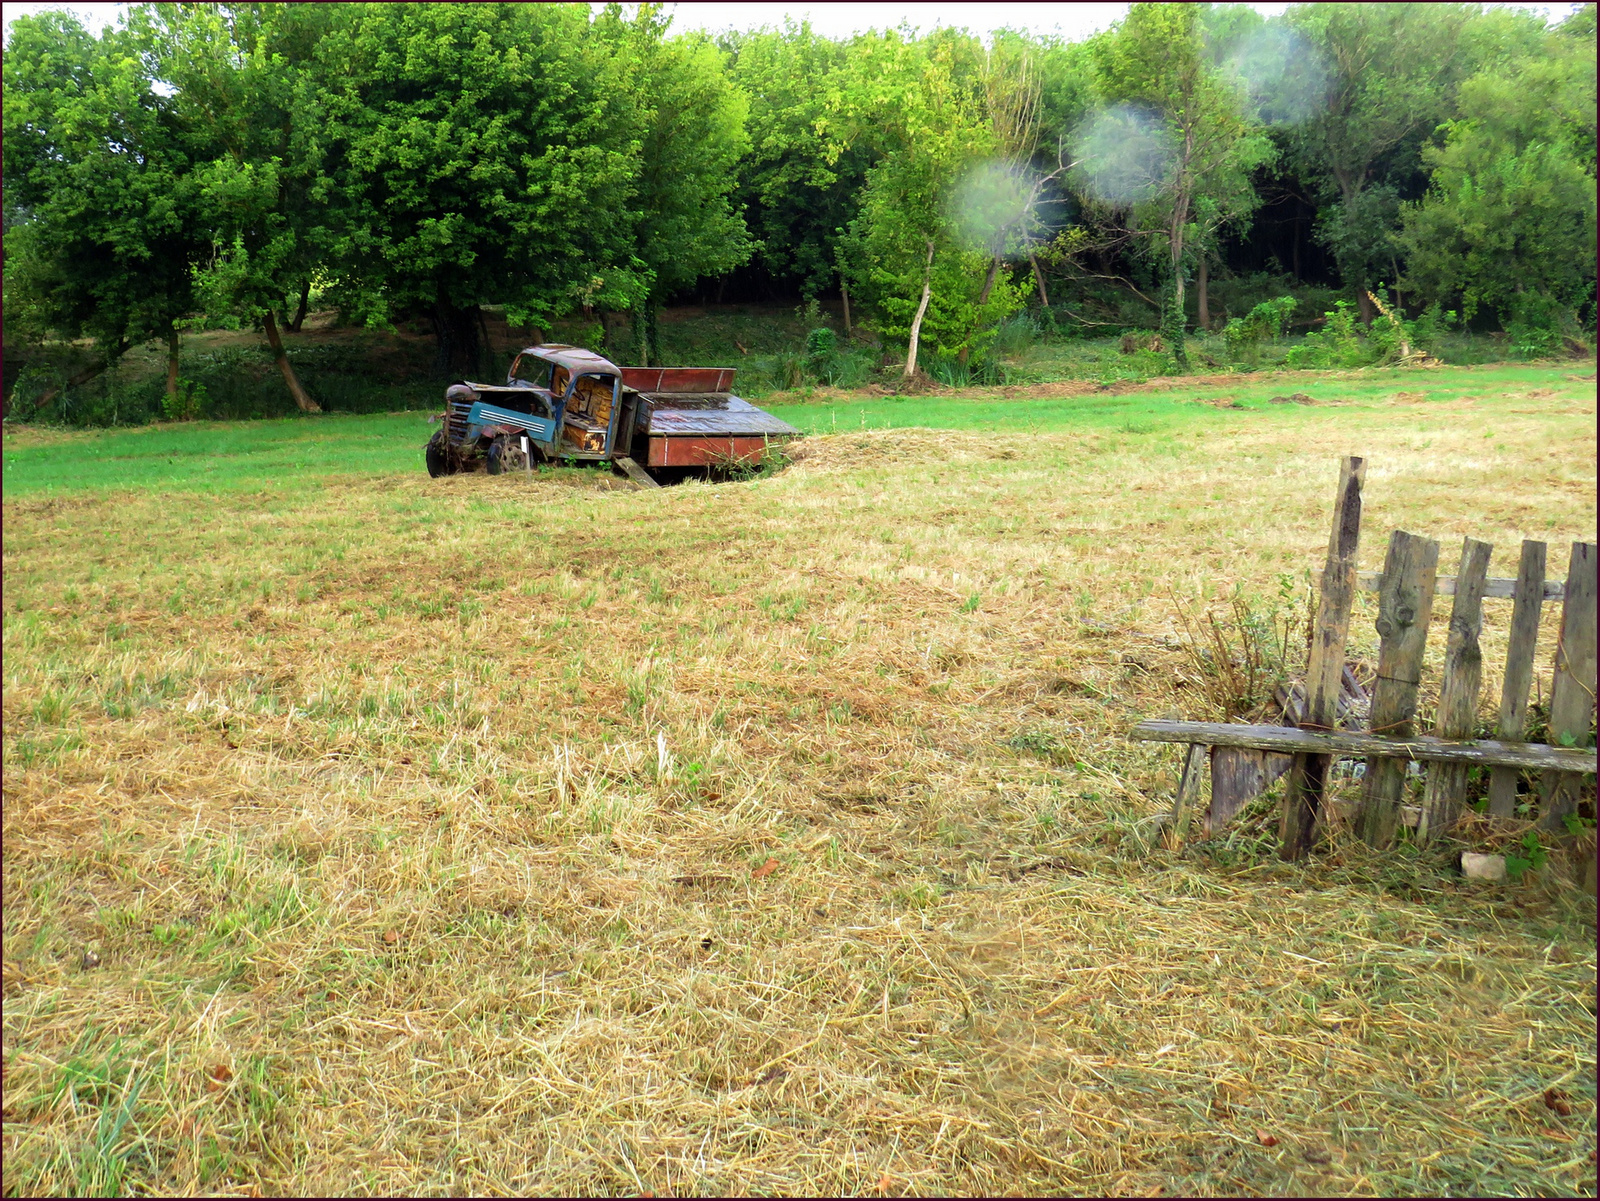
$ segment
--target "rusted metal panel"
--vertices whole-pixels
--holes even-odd
[[[531,357],[565,367],[573,374],[585,372],[600,372],[617,375],[623,370],[604,357],[586,349],[564,344],[544,344],[539,346],[525,348],[517,358]],[[510,375],[515,374],[517,364],[513,363]]]
[[[656,406],[650,416],[648,431],[653,436],[674,436],[707,435],[787,437],[797,436],[799,432],[795,427],[735,396],[728,396],[724,405],[713,408],[699,405],[685,409]]]
[[[725,393],[731,389],[736,369],[729,368],[662,367],[626,367],[620,369],[624,386],[644,393]]]
[[[502,408],[482,401],[472,404],[467,417],[468,426],[488,426],[492,424],[506,427],[512,430],[528,432],[538,440],[547,442],[554,436],[556,425],[554,420]]]
[[[764,437],[704,437],[682,436],[668,437],[652,436],[649,440],[648,467],[680,466],[684,467],[740,463],[753,465],[763,460],[770,446],[770,440]]]

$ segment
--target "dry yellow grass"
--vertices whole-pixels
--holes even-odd
[[[1393,526],[1438,536],[1448,568],[1463,534],[1495,542],[1494,574],[1509,574],[1521,536],[1547,538],[1553,564],[1595,528],[1593,384],[1489,407],[1407,403],[1322,410],[1153,435],[869,433],[812,438],[795,466],[769,480],[638,494],[477,477],[384,476],[207,500],[130,492],[5,504],[5,1187],[7,1192],[346,1193],[1296,1194],[1594,1193],[1594,904],[1552,883],[1474,890],[1425,857],[1339,846],[1304,867],[1278,864],[1259,812],[1216,846],[1173,855],[1156,836],[1177,752],[1124,739],[1135,720],[1196,703],[1173,683],[1181,663],[1174,610],[1320,566],[1338,455],[1369,456],[1363,567],[1376,569]],[[1492,611],[1485,646],[1497,665],[1505,619]],[[1357,618],[1357,652],[1375,641],[1369,613]]]

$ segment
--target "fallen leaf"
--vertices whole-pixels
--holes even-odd
[[[1560,1116],[1564,1117],[1572,1115],[1573,1108],[1564,1093],[1558,1089],[1552,1088],[1546,1090],[1543,1095],[1544,1104]]]
[[[710,791],[703,793],[704,800],[708,802],[714,802],[720,799],[722,794],[714,791]]]
[[[1260,1144],[1265,1147],[1272,1147],[1277,1145],[1279,1141],[1275,1135],[1263,1130],[1258,1130],[1256,1134],[1257,1139]]]
[[[886,1172],[881,1175],[877,1185],[877,1191],[882,1192],[888,1192],[894,1185],[894,1178]]]
[[[206,1086],[209,1091],[218,1091],[225,1087],[233,1076],[231,1069],[225,1064],[218,1064],[209,1069],[207,1076]]]
[[[771,874],[778,869],[779,865],[778,861],[774,858],[769,858],[763,865],[757,868],[752,871],[752,878],[759,879]]]
[[[1560,1142],[1572,1142],[1572,1136],[1550,1127],[1542,1127],[1541,1132],[1546,1136]]]
[[[397,931],[391,929],[385,932],[382,937],[385,944],[391,946],[395,945],[399,940],[399,935]]]

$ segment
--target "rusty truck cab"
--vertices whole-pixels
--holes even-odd
[[[547,398],[548,411],[557,425],[539,444],[547,458],[603,459],[615,457],[621,444],[623,454],[630,429],[623,422],[621,369],[601,356],[579,348],[557,344],[526,348],[512,362],[507,381],[507,387],[529,386]]]

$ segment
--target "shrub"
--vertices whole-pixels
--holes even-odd
[[[1245,317],[1231,319],[1224,329],[1223,334],[1230,359],[1253,363],[1258,359],[1260,346],[1263,341],[1275,341],[1281,337],[1298,302],[1293,296],[1283,296],[1257,304]]]
[[[1325,313],[1323,331],[1307,333],[1302,345],[1291,349],[1284,360],[1290,368],[1357,367],[1373,360],[1372,348],[1365,344],[1358,331],[1359,320],[1353,302],[1341,300],[1336,302],[1334,309]]]
[[[1019,312],[999,323],[989,348],[991,353],[998,356],[1013,356],[1019,354],[1037,341],[1043,333],[1040,320],[1028,312]]]

